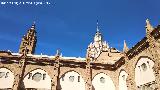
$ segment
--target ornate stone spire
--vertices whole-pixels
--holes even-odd
[[[146,19],[146,34],[148,34],[152,32],[153,28],[151,24],[150,23],[149,19]]]
[[[109,45],[105,42],[107,41],[103,41],[102,35],[101,35],[99,27],[98,21],[97,19],[97,24],[96,33],[94,37],[94,41],[90,43],[87,49],[87,53],[86,57],[91,58],[93,59],[91,60],[94,60],[99,56],[102,51],[107,51],[109,47]]]
[[[19,54],[20,52],[22,54],[25,50],[25,48],[27,48],[27,52],[25,53],[30,54],[34,54],[37,40],[35,27],[35,23],[34,21],[31,27],[28,31],[26,35],[23,36],[19,50]]]
[[[102,34],[101,36],[99,25],[98,21],[97,19],[97,24],[96,33],[94,37],[94,42],[102,42]]]
[[[126,53],[129,49],[127,46],[125,39],[124,42],[123,52]]]

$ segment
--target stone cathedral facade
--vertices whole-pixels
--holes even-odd
[[[86,53],[86,58],[74,57],[66,57],[62,56],[58,50],[56,54],[52,56],[44,55],[34,55],[37,40],[35,26],[35,22],[28,31],[26,35],[23,36],[18,53],[14,53],[10,51],[6,51],[0,50],[0,90],[160,90],[160,25],[154,27],[150,24],[149,20],[146,20],[146,35],[135,45],[129,49],[125,41],[124,42],[124,47],[122,52],[114,48],[111,48],[107,42],[103,40],[102,33],[100,33],[98,25],[97,26],[97,30],[92,42],[88,46]]]

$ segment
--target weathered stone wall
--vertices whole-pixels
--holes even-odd
[[[135,68],[139,59],[142,57],[151,59],[154,63],[154,68],[153,66],[154,72],[154,74],[156,78],[157,87],[159,87],[160,83],[159,85],[159,73],[156,72],[159,72],[158,68],[160,67],[158,66],[160,62],[159,61],[157,56],[155,56],[155,53],[154,53],[149,51],[159,50],[160,50],[160,49],[155,47],[156,48],[152,48],[150,47],[146,49],[137,55],[135,55],[132,59],[128,60],[127,59],[129,58],[126,58],[126,63],[125,64],[126,68],[124,69],[128,74],[127,82],[128,90],[136,90],[135,75]],[[158,54],[160,53],[156,53],[157,54]]]
[[[135,68],[137,64],[137,63],[141,57],[147,58],[151,59],[154,63],[154,68],[153,66],[154,73],[156,80],[155,79],[156,84],[156,88],[160,88],[160,61],[159,59],[160,55],[159,55],[160,53],[156,53],[160,51],[160,48],[158,47],[149,47],[139,53],[129,60],[128,57],[125,57],[125,64],[120,67],[116,70],[112,70],[98,69],[91,68],[91,73],[92,81],[96,75],[100,73],[103,73],[110,77],[114,84],[116,90],[119,90],[119,77],[121,70],[123,70],[128,74],[127,79],[127,86],[128,90],[137,90],[137,88],[135,80]],[[77,72],[80,76],[81,75],[85,82],[86,84],[87,80],[88,74],[86,74],[86,68],[78,67],[75,68],[62,66],[57,67],[53,64],[43,65],[39,65],[27,64],[25,68],[24,74],[23,78],[24,77],[30,72],[36,69],[41,69],[48,73],[48,74],[51,78],[52,86],[51,84],[52,90],[56,90],[60,85],[59,80],[66,72],[73,71]],[[5,63],[0,63],[0,68],[2,68],[4,67],[12,71],[14,75],[14,82],[13,89],[16,90],[17,85],[18,83],[20,70],[22,70],[19,64],[20,63],[15,63],[9,64]]]
[[[44,70],[51,78],[52,84],[53,84],[57,83],[56,85],[58,85],[58,80],[56,82],[55,79],[56,75],[55,74],[59,72],[58,77],[60,79],[62,75],[70,71],[74,71],[81,75],[85,82],[86,84],[87,80],[86,82],[87,77],[88,77],[86,73],[86,69],[84,68],[76,67],[78,68],[64,67],[59,67],[59,70],[57,71],[54,70],[55,66],[54,68],[54,65],[39,65],[27,64],[25,67],[24,75],[23,78],[30,72],[34,70],[39,69]],[[92,79],[93,81],[93,79],[97,74],[102,73],[103,73],[110,77],[114,84],[117,89],[118,85],[118,73],[117,75],[116,71],[103,70],[104,69],[98,70],[91,69],[92,71],[91,70],[92,74],[91,72]],[[20,68],[18,63],[6,64],[4,64],[0,63],[0,68],[4,67],[9,69],[10,70],[14,73],[15,79],[14,77],[15,81],[14,83],[15,85],[17,81],[18,83],[19,77],[20,76],[18,76],[20,72],[21,71],[18,71],[22,69]],[[52,86],[52,90],[56,90],[55,88],[57,87],[53,85]],[[15,86],[14,84],[13,88]],[[52,82],[55,81],[54,83]],[[14,90],[16,90],[15,88]]]

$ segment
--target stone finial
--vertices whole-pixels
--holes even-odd
[[[106,44],[108,49],[109,49],[109,44],[108,43]]]
[[[61,54],[59,49],[57,49],[56,54],[56,56],[60,56]]]
[[[106,41],[103,41],[103,51],[107,51],[109,48],[108,42],[107,44]]]
[[[153,29],[152,25],[150,23],[149,19],[146,19],[146,33],[151,33]]]
[[[34,21],[31,27],[31,29],[35,30],[35,23],[37,22]]]
[[[129,49],[127,46],[125,39],[124,42],[123,52],[126,53]]]
[[[56,52],[55,59],[53,60],[58,60],[58,62],[61,56],[60,50],[58,48]]]

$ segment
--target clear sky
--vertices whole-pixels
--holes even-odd
[[[10,50],[13,52],[18,52],[19,47],[22,37],[32,25],[33,21],[36,21],[36,28],[38,40],[36,50],[36,55],[41,53],[49,55],[55,55],[57,49],[60,49],[64,57],[65,56],[73,56],[77,57],[79,56],[84,57],[86,53],[86,49],[89,43],[93,41],[93,38],[96,31],[96,22],[98,18],[100,26],[100,31],[103,35],[104,39],[108,42],[110,47],[114,47],[118,49],[118,50],[122,50],[123,46],[123,40],[125,40],[130,48],[143,38],[145,35],[145,21],[148,17],[154,27],[160,24],[160,0],[2,0],[5,1],[19,1],[17,2],[23,1],[38,2],[36,1],[50,2],[50,5],[45,4],[41,5],[17,5],[19,6],[8,4],[0,5],[0,44],[0,50]]]

